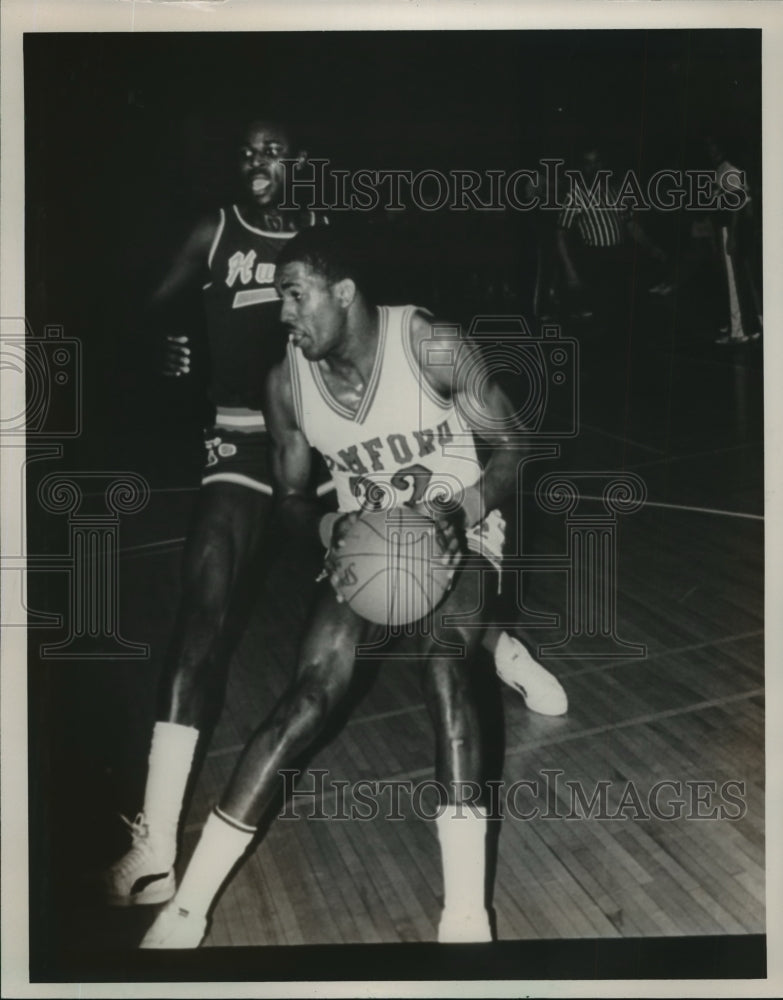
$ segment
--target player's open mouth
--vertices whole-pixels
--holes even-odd
[[[255,175],[252,180],[251,184],[252,190],[254,194],[261,194],[266,192],[271,186],[271,179],[265,175]]]

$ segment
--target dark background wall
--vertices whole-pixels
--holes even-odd
[[[737,31],[387,32],[372,33],[140,34],[33,35],[25,41],[25,107],[28,316],[35,328],[58,322],[83,343],[86,433],[78,446],[84,459],[105,462],[122,441],[130,456],[144,424],[190,427],[200,404],[198,394],[160,384],[144,329],[138,327],[138,307],[194,220],[230,196],[234,130],[251,115],[268,112],[294,122],[311,154],[330,158],[333,168],[470,168],[478,170],[534,167],[540,157],[562,157],[571,165],[584,139],[599,141],[616,171],[635,170],[642,179],[657,169],[709,168],[702,140],[708,131],[723,135],[731,160],[747,170],[756,192],[760,189],[760,31]],[[413,276],[426,269],[444,305],[464,287],[470,272],[486,283],[500,266],[512,275],[521,311],[528,313],[535,253],[534,213],[459,214],[444,212],[412,213],[413,243],[424,259],[409,262]],[[644,221],[663,243],[676,241],[676,222],[653,214]]]

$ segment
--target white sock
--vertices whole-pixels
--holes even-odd
[[[206,916],[216,893],[234,865],[248,847],[255,833],[255,828],[237,822],[216,809],[209,816],[174,901],[177,906],[195,915]]]
[[[143,809],[153,842],[162,862],[170,866],[175,859],[177,830],[184,796],[199,732],[195,728],[174,723],[158,721],[154,727],[150,751]]]
[[[444,910],[469,917],[473,916],[484,917],[487,815],[486,810],[465,806],[460,807],[449,805],[436,821],[442,857],[444,892]]]

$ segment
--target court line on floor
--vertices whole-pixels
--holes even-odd
[[[640,506],[695,513],[701,513],[752,520],[765,521],[764,515],[754,514],[737,511],[729,511],[721,509],[704,507],[693,505],[673,504],[648,500],[643,500]],[[603,501],[604,497],[579,494],[579,500],[598,501]],[[523,491],[523,496],[535,496],[537,491]],[[569,472],[562,472],[563,480],[568,478]],[[618,471],[616,475],[621,476],[623,471]]]
[[[642,714],[620,722],[573,731],[559,733],[556,737],[537,739],[505,749],[504,761],[512,757],[519,756],[531,750],[551,746],[602,735],[634,726],[643,726],[665,719],[677,717],[731,704],[764,695],[764,688],[757,687],[744,692],[713,699],[708,699],[678,708]],[[376,779],[379,783],[430,778],[432,774],[432,766],[401,772],[388,776],[380,776]],[[192,833],[200,831],[203,827],[203,823],[187,824],[184,833]],[[226,748],[214,755],[224,756],[242,749]],[[333,791],[319,797],[314,796],[312,801],[328,801]]]
[[[416,703],[400,708],[350,718],[344,728],[351,728],[355,725],[378,721],[389,718],[407,715],[426,710],[426,706],[420,703]],[[210,759],[229,755],[240,752],[246,744],[234,744],[208,751],[206,755]]]
[[[722,448],[705,450],[693,453],[688,453],[680,455],[667,455],[663,457],[627,465],[623,468],[629,470],[634,470],[660,464],[671,463],[683,461],[701,457],[721,455],[725,453],[750,448],[764,448],[764,441],[759,442],[747,442]]]
[[[180,547],[186,540],[186,536],[181,536],[137,545],[119,549],[119,555],[142,554],[156,551],[157,550],[162,551],[169,547]]]
[[[540,739],[527,743],[517,744],[514,748],[506,748],[505,757],[520,755],[530,749],[558,744],[605,734],[633,726],[643,726],[664,719],[700,712],[710,708],[719,707],[765,695],[765,687],[756,687],[746,691],[693,703],[687,706],[643,714],[626,720],[601,726],[596,726],[573,732],[562,732],[556,737],[548,739]]]
[[[694,513],[701,513],[763,522],[765,519],[764,515],[735,511],[681,504],[673,504],[647,500],[642,503],[644,507]],[[182,536],[119,549],[119,555],[125,555],[143,552],[150,552],[170,546],[180,545],[185,542],[187,536]],[[580,499],[592,501],[601,501],[604,499],[598,496],[582,495]],[[523,496],[535,496],[535,491],[524,491]]]
[[[148,493],[187,492],[193,492],[198,491],[201,487],[199,483],[198,485],[188,486],[148,487]],[[82,494],[82,496],[87,498],[102,497],[105,495],[105,491],[90,491]]]
[[[630,657],[607,658],[599,665],[588,667],[571,672],[562,675],[562,680],[566,682],[572,678],[600,672],[617,667],[633,665],[643,665],[649,662],[658,660],[667,656],[673,656],[757,637],[765,635],[765,629],[758,629],[746,632],[671,649],[663,649],[655,653],[642,657]],[[545,666],[548,659],[556,661],[557,657],[539,657],[540,662]]]
[[[587,429],[621,442],[630,444],[643,449],[659,453],[662,457],[625,465],[623,469],[633,469],[670,462],[680,461],[710,455],[718,455],[726,452],[756,447],[764,447],[764,441],[744,443],[717,449],[713,449],[680,455],[668,455],[661,449],[646,445],[629,438],[614,434],[594,425],[581,423]],[[201,488],[201,484],[189,486],[148,487],[151,494],[198,492]],[[102,491],[84,493],[85,497],[104,496]]]
[[[601,434],[614,440],[663,455],[666,454],[662,449],[647,445],[632,439],[607,431],[603,428],[580,421],[579,427]]]
[[[601,665],[567,674],[562,675],[563,682],[567,684],[570,678],[591,673],[596,673],[623,666],[640,665],[669,656],[674,656],[697,650],[739,641],[764,635],[764,629],[741,633],[697,644],[691,644],[673,649],[663,650],[644,658],[627,658],[605,661]],[[422,703],[397,709],[355,716],[348,720],[346,727],[379,721],[386,718],[395,717],[414,711],[424,711],[425,707]],[[541,662],[546,664],[546,657]]]
[[[174,493],[179,492],[195,492],[201,489],[201,484],[197,484],[190,486],[181,486],[159,487],[150,487],[150,492],[155,493],[163,493],[170,492]]]
[[[644,501],[643,506],[648,507],[694,513],[702,513],[714,515],[759,521],[765,521],[764,515],[756,514],[690,505],[670,504],[661,502],[649,501]],[[602,499],[597,497],[586,497],[583,499]]]
[[[203,484],[196,484],[198,485],[186,486],[152,487],[147,488],[149,493],[160,493],[195,492],[200,490]],[[328,480],[316,487],[317,496],[321,496],[334,491],[335,487]],[[100,496],[104,496],[104,492],[99,491],[82,493],[83,497],[92,498]]]
[[[686,706],[639,715],[619,722],[573,731],[561,732],[550,738],[541,738],[506,748],[504,758],[518,756],[530,750],[548,746],[555,746],[566,742],[603,735],[634,726],[642,726],[661,720],[699,712],[709,708],[718,707],[764,695],[764,687],[759,687],[735,694],[693,703]],[[432,776],[432,766],[377,779],[381,781],[393,781],[409,778],[416,779]]]
[[[562,680],[567,684],[570,678],[592,673],[596,673],[615,668],[632,665],[639,665],[668,656],[673,656],[701,649],[763,635],[765,630],[755,630],[697,644],[691,644],[673,649],[663,650],[649,657],[636,659],[625,658],[606,662],[598,666],[563,675]],[[355,716],[349,719],[345,728],[352,728],[357,725],[377,722],[386,719],[426,711],[426,706],[421,703],[415,703],[401,708]],[[205,755],[209,758],[215,758],[239,753],[246,744],[234,744],[228,746],[211,750]],[[737,695],[724,696],[729,699],[749,697],[748,693],[741,693]],[[754,693],[760,690],[763,694],[764,688],[757,688]],[[546,741],[541,745],[547,745],[551,741]],[[691,710],[687,708],[676,712]]]

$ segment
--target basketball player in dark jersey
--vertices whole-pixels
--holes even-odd
[[[266,375],[285,354],[286,335],[279,318],[279,301],[274,282],[276,256],[299,229],[320,222],[313,214],[281,209],[286,163],[296,158],[288,132],[276,123],[258,120],[245,129],[240,150],[239,169],[243,192],[240,202],[226,206],[193,230],[152,299],[152,312],[160,323],[184,292],[203,287],[210,366],[210,395],[216,419],[205,435],[206,459],[194,520],[184,548],[181,601],[160,684],[157,717],[152,736],[143,810],[131,824],[132,848],[101,876],[105,898],[115,906],[162,902],[173,896],[177,827],[199,733],[213,722],[214,707],[222,704],[231,634],[231,613],[244,589],[243,582],[259,551],[272,495],[262,397]],[[189,338],[169,335],[166,373],[177,378],[188,374],[192,363]]]

